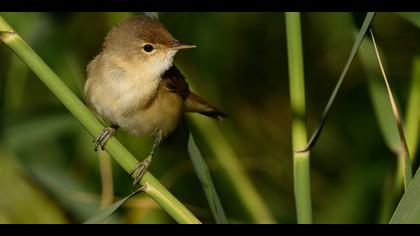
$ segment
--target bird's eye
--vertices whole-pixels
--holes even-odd
[[[145,52],[149,52],[153,51],[154,47],[151,45],[149,44],[147,44],[143,46],[143,48]]]

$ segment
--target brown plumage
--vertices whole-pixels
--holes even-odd
[[[155,44],[169,45],[173,43],[176,39],[169,33],[164,25],[156,18],[145,16],[133,16],[128,18],[117,26],[112,29],[108,34],[103,45],[104,49],[113,47],[126,46],[135,43],[139,38],[150,43]],[[121,37],[122,34],[126,37]]]
[[[173,58],[180,49],[194,48],[194,45],[182,43],[175,39],[160,22],[156,19],[145,16],[138,16],[129,18],[112,29],[105,39],[102,50],[87,67],[87,80],[85,84],[85,97],[88,105],[102,118],[111,122],[112,126],[104,130],[95,141],[97,147],[104,146],[108,138],[114,135],[116,127],[120,127],[127,132],[133,135],[140,136],[151,135],[155,136],[155,144],[152,149],[149,160],[140,165],[135,182],[139,180],[147,168],[154,150],[161,140],[172,132],[178,124],[183,112],[196,112],[219,120],[227,116],[214,106],[190,91],[189,87],[184,77],[173,64]]]
[[[214,106],[203,99],[196,94],[191,92],[187,83],[184,77],[176,67],[174,64],[170,69],[166,71],[162,77],[163,78],[162,82],[169,91],[179,94],[184,100],[184,112],[195,112],[220,120],[228,116],[227,115]]]

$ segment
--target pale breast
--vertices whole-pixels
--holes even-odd
[[[119,65],[119,61],[115,60],[107,60],[107,63],[101,63],[101,57],[94,59],[88,68],[88,78],[85,85],[85,94],[88,104],[95,110],[98,115],[107,120],[122,127],[127,122],[125,115],[146,106],[155,93],[159,85],[159,79],[145,79],[141,77],[141,73],[135,73],[138,71],[123,70],[123,65]]]
[[[136,112],[130,114],[130,116],[125,117],[124,128],[129,133],[137,136],[154,135],[161,134],[163,138],[171,133],[176,127],[183,113],[183,99],[178,94],[169,92],[161,88],[159,88],[158,92],[153,102],[145,109],[140,109]]]
[[[85,85],[85,90],[86,98],[90,106],[103,118],[119,126],[124,130],[133,135],[140,136],[160,134],[164,137],[174,130],[183,112],[183,100],[181,96],[175,93],[167,91],[160,83],[160,77],[153,79],[149,76],[142,77],[143,73],[133,70],[129,71],[121,69],[122,67],[115,62],[111,64],[105,64],[97,63],[92,66],[89,66],[88,79]],[[93,69],[97,73],[90,73]]]

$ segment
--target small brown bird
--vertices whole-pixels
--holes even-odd
[[[155,136],[155,141],[148,157],[134,168],[130,174],[134,179],[134,185],[138,184],[150,165],[154,151],[163,138],[170,134],[176,127],[184,112],[196,112],[220,120],[227,116],[214,106],[190,91],[188,85],[183,76],[173,63],[173,58],[178,51],[182,49],[195,48],[195,45],[182,43],[175,39],[157,19],[146,16],[135,16],[127,19],[111,30],[105,39],[102,50],[90,63],[87,68],[87,78],[84,89],[87,104],[101,117],[113,125],[103,130],[95,140],[95,151],[99,147],[103,148],[108,139],[113,136],[119,127],[131,134],[137,136]]]

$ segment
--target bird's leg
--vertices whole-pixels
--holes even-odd
[[[104,147],[109,138],[113,137],[115,134],[118,128],[118,126],[116,125],[111,125],[111,126],[104,129],[102,131],[97,137],[94,141],[95,145],[95,149],[93,150],[97,151],[100,146],[103,151],[104,149]]]
[[[134,179],[133,184],[133,186],[136,186],[141,180],[147,171],[151,163],[155,150],[159,144],[161,140],[160,135],[158,135],[155,139],[153,145],[153,146],[147,158],[141,162],[136,165],[130,172],[130,176]]]

